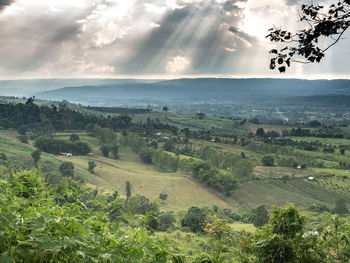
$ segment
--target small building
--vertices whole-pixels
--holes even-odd
[[[311,177],[311,176],[307,178],[309,181],[315,181],[315,177]]]

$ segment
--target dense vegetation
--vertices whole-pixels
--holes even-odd
[[[0,133],[0,262],[229,262],[347,262],[350,257],[349,195],[350,187],[349,161],[350,143],[344,128],[336,125],[327,126],[317,121],[292,126],[245,122],[239,124],[239,133],[217,134],[215,130],[191,129],[168,124],[168,112],[162,113],[165,119],[155,120],[148,117],[131,123],[131,117],[90,115],[62,106],[52,112],[50,121],[67,114],[62,130],[53,125],[50,132],[42,133],[44,111],[51,111],[53,107],[38,106],[31,100],[25,104],[5,104],[1,109],[36,109],[29,113],[35,119],[39,112],[40,118],[30,124],[14,123],[9,114],[2,118],[12,124]],[[76,114],[85,124],[77,131],[68,124]],[[214,122],[218,120],[196,115],[198,122]],[[320,130],[326,131],[324,136],[316,136]],[[293,201],[296,206],[276,207],[283,206]],[[64,156],[59,153],[73,153],[73,156]],[[119,121],[124,124],[113,126]]]
[[[69,109],[65,103],[60,104],[59,108],[53,105],[52,107],[44,106],[39,106],[35,104],[33,99],[29,98],[25,103],[11,104],[13,103],[0,104],[0,114],[1,126],[6,129],[11,128],[20,129],[18,128],[33,130],[46,134],[48,134],[54,131],[73,130],[86,130],[89,126],[97,124],[111,128],[115,130],[127,128],[130,124],[131,120],[130,116],[109,117],[106,118],[101,116],[93,115],[87,115],[83,114],[77,110]]]

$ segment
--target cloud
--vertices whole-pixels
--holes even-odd
[[[285,0],[285,2],[288,6],[299,5],[300,4],[300,0]]]
[[[2,11],[4,9],[8,6],[9,6],[14,2],[16,1],[14,0],[0,0],[0,11]]]
[[[166,67],[166,71],[169,73],[174,74],[182,73],[186,71],[189,67],[191,63],[186,57],[178,56],[174,57],[172,57],[168,62]]]
[[[233,58],[230,55],[234,49],[247,48],[247,45],[239,39],[235,39],[229,31],[231,25],[238,27],[244,17],[242,8],[237,7],[229,9],[231,13],[227,13],[228,8],[227,4],[222,1],[198,1],[186,2],[182,1],[177,3],[182,6],[169,11],[164,15],[163,19],[158,22],[158,27],[153,29],[148,36],[141,41],[132,56],[123,62],[119,68],[121,73],[135,72],[135,74],[159,74],[170,73],[169,66],[169,62],[175,57],[184,57],[191,61],[191,67],[186,67],[183,72],[189,74],[196,74],[213,72],[218,73],[224,68],[228,69],[226,62]],[[240,35],[241,39],[248,37],[245,35]],[[253,40],[250,36],[248,41]]]
[[[0,0],[0,31],[1,36],[0,55],[0,78],[23,77],[51,77],[133,75],[192,74],[244,74],[261,72],[268,73],[268,51],[270,47],[265,38],[267,30],[274,24],[294,28],[297,14],[295,8],[286,9],[286,4],[297,4],[299,0],[270,0],[266,1],[256,0],[99,0],[5,0]],[[4,10],[8,5],[12,6]]]

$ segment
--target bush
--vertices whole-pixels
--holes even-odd
[[[187,213],[183,219],[182,218],[181,225],[183,227],[187,227],[193,232],[203,232],[202,224],[203,224],[206,218],[206,215],[203,210],[197,207],[193,207],[189,208]]]
[[[169,212],[164,212],[166,213],[161,213],[158,217],[159,222],[158,229],[160,231],[166,231],[170,229],[174,228],[174,224],[176,221],[176,220],[173,214]]]
[[[274,164],[274,160],[272,156],[268,155],[266,157],[265,155],[262,159],[262,163],[265,165],[263,166],[273,166]]]
[[[18,135],[18,139],[21,143],[25,143],[28,144],[29,140],[28,136],[24,135],[20,135],[19,137]]]
[[[63,177],[69,177],[73,178],[74,176],[74,164],[71,162],[65,162],[60,165],[59,169]]]
[[[38,137],[35,141],[34,146],[47,153],[49,153],[57,155],[61,153],[71,153],[74,155],[87,155],[91,150],[91,149],[87,143],[85,143],[78,141],[73,142],[71,141],[54,138],[49,137],[45,136]]]
[[[151,149],[147,148],[143,148],[140,152],[139,155],[140,159],[145,163],[147,164],[151,164],[152,162],[152,153],[153,153]]]

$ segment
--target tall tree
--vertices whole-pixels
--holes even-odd
[[[38,165],[38,163],[41,157],[41,150],[37,149],[35,150],[31,153],[31,157],[32,156],[34,163],[35,167],[39,166]]]
[[[262,206],[257,207],[255,211],[255,215],[254,226],[259,227],[265,225],[268,221],[269,219],[268,212],[265,207],[265,205],[260,205]]]
[[[125,187],[126,198],[125,203],[126,208],[127,206],[128,201],[131,196],[132,185],[131,184],[129,181],[127,181]]]
[[[256,131],[256,136],[260,137],[264,137],[265,133],[264,129],[261,127],[262,128],[258,128]]]
[[[281,49],[273,49],[269,52],[274,55],[270,62],[270,69],[277,69],[282,73],[286,71],[286,67],[290,67],[292,62],[311,63],[316,62],[320,62],[325,55],[326,51],[328,50],[339,41],[350,25],[350,0],[340,0],[338,1],[331,1],[327,6],[318,4],[307,5],[303,4],[300,11],[300,22],[304,22],[306,27],[294,33],[289,32],[280,28],[273,27],[269,31],[270,33],[266,36],[273,42],[279,42],[283,45]]]
[[[113,144],[111,148],[111,151],[115,159],[119,159],[119,146],[117,144]]]
[[[108,157],[109,153],[109,149],[107,145],[106,144],[102,144],[101,148],[99,149],[101,149],[101,153],[102,153],[104,157]]]
[[[96,166],[95,162],[93,160],[89,160],[88,163],[88,171],[91,173],[95,172],[94,171],[94,169]]]

